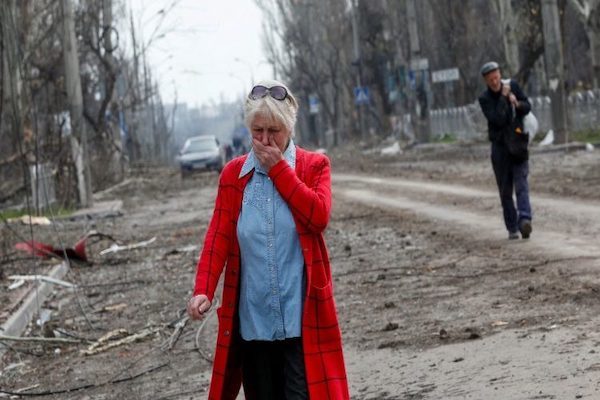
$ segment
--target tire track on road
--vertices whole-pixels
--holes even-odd
[[[498,194],[493,191],[471,188],[466,186],[432,182],[414,181],[388,177],[383,178],[346,174],[334,174],[333,182],[336,187],[334,194],[349,200],[357,201],[368,205],[390,209],[400,209],[410,211],[427,218],[454,224],[478,239],[506,240],[506,235],[501,222]],[[535,214],[545,222],[541,225],[537,224],[531,239],[526,241],[521,240],[512,242],[515,246],[534,252],[563,257],[600,257],[600,203],[586,202],[574,199],[559,199],[542,196],[532,196],[533,206],[541,211]],[[460,199],[480,200],[496,206],[497,210],[493,214],[480,211],[467,210],[460,206]],[[423,194],[455,197],[458,201],[452,207],[444,204],[441,200],[434,203],[429,200],[423,200]],[[569,232],[561,231],[556,228],[566,222],[574,227]],[[580,223],[586,223],[586,232],[576,230]]]

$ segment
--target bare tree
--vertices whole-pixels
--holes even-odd
[[[569,0],[569,3],[576,12],[579,19],[584,25],[590,44],[590,57],[592,61],[594,88],[600,88],[600,0]]]
[[[343,100],[348,98],[344,95],[348,90],[344,86],[350,72],[351,64],[344,45],[348,43],[349,27],[346,4],[343,0],[327,1],[255,0],[266,16],[265,21],[265,46],[271,62],[275,65],[279,75],[292,81],[296,90],[306,105],[309,95],[316,95],[319,100],[326,129],[333,131],[333,141],[336,145],[340,139],[340,132],[344,130],[341,114]],[[315,135],[310,138],[313,143],[322,144],[324,139],[314,125],[308,129]],[[307,116],[310,120],[314,122],[315,116]]]

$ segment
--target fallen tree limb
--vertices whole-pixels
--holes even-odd
[[[156,241],[156,237],[151,238],[151,239],[144,241],[128,245],[123,245],[123,246],[115,244],[111,245],[110,247],[102,251],[98,254],[103,255],[111,253],[115,253],[124,250],[130,250],[135,249],[140,247],[144,247]]]
[[[78,286],[68,282],[47,276],[41,275],[12,275],[7,278],[13,280],[20,281],[18,280],[27,281],[32,281],[37,280],[69,288],[75,288]]]
[[[81,353],[85,355],[93,355],[121,345],[135,342],[154,334],[158,332],[160,329],[156,327],[152,328],[147,328],[135,334],[129,335],[121,339],[114,341],[108,342],[111,338],[106,335],[98,340],[97,342],[92,344],[87,350],[82,350]],[[122,333],[123,330],[120,330],[116,333]]]
[[[82,340],[75,339],[61,338],[34,337],[21,337],[0,335],[0,341],[25,342],[35,342],[55,344],[59,343],[70,344],[77,344],[82,343]]]
[[[170,350],[174,347],[176,343],[179,339],[189,320],[189,316],[183,316],[182,319],[175,324],[175,329],[169,339],[167,349]]]

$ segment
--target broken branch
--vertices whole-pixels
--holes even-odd
[[[47,276],[41,275],[12,275],[7,278],[9,279],[19,281],[32,281],[37,280],[62,286],[69,288],[75,288],[78,286],[68,282]]]
[[[0,341],[26,342],[54,343],[77,344],[81,343],[83,341],[77,339],[57,338],[35,337],[20,337],[0,335]]]

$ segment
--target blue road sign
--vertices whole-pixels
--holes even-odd
[[[368,87],[355,87],[354,89],[355,103],[356,105],[367,104],[369,103],[370,97],[369,91]]]
[[[320,110],[320,105],[318,97],[315,95],[309,95],[309,112],[312,114],[318,114]]]

